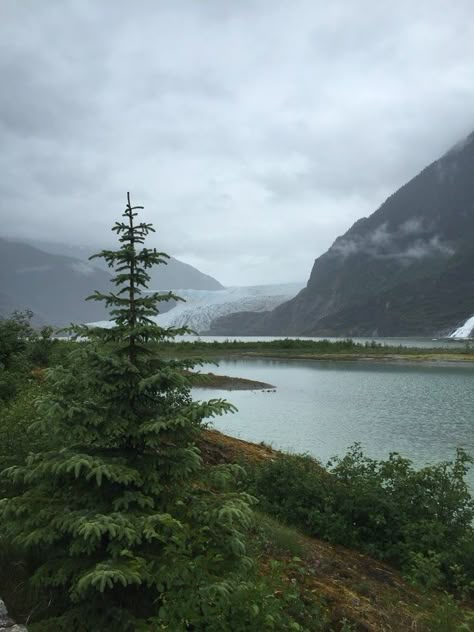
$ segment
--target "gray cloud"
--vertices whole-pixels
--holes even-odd
[[[404,222],[394,229],[389,230],[387,222],[381,224],[372,232],[337,239],[330,250],[330,254],[346,258],[352,255],[362,253],[378,259],[396,259],[406,263],[436,255],[452,255],[455,251],[451,245],[442,241],[438,235],[426,236],[427,229],[422,219],[414,217]]]
[[[369,215],[387,196],[474,128],[474,81],[474,29],[471,0],[448,4],[441,0],[390,3],[302,0],[298,3],[258,0],[155,3],[151,0],[103,0],[26,0],[0,3],[0,217],[4,235],[89,244],[98,248],[112,239],[109,229],[123,207],[125,190],[146,207],[145,218],[157,224],[156,244],[229,284],[306,280],[313,261],[359,217]],[[408,256],[446,245],[426,244],[421,240]]]

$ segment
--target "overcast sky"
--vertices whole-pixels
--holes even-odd
[[[136,203],[145,204],[145,219],[153,222],[158,230],[154,245],[231,285],[307,280],[314,260],[360,217],[370,215],[384,199],[474,128],[474,6],[472,0],[356,0],[76,0],[0,0],[0,234],[103,247],[111,243],[110,227],[123,210],[127,189]]]

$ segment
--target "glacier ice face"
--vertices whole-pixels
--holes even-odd
[[[282,303],[294,297],[305,284],[299,283],[273,285],[230,287],[218,291],[180,290],[175,293],[185,299],[185,303],[179,303],[168,312],[159,315],[156,319],[158,324],[168,327],[188,327],[199,334],[206,333],[209,329],[212,321],[217,317],[241,311],[251,311],[255,312],[270,310]]]
[[[175,307],[153,319],[160,325],[164,327],[188,327],[198,334],[202,334],[208,331],[212,321],[217,317],[241,311],[264,311],[273,309],[282,303],[292,298],[304,287],[304,283],[289,283],[285,284],[228,287],[221,290],[195,290],[191,289],[173,290],[177,295],[183,298],[186,302],[178,302]],[[102,327],[109,327],[113,324],[107,320],[91,324]]]

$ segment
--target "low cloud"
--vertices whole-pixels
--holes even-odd
[[[96,271],[94,268],[94,266],[89,264],[85,262],[78,261],[73,263],[72,262],[71,267],[74,271],[82,276],[89,276],[95,273]]]
[[[404,251],[395,255],[397,258],[406,259],[420,259],[436,255],[449,256],[453,255],[455,252],[454,248],[448,244],[442,242],[439,236],[435,235],[429,241],[417,240],[409,247]]]
[[[430,230],[424,225],[422,218],[413,218],[406,221],[391,231],[389,230],[387,222],[382,223],[374,231],[363,234],[357,234],[337,239],[330,250],[330,254],[345,258],[357,254],[365,254],[378,259],[397,259],[405,263],[436,255],[450,256],[454,253],[454,249],[437,235],[429,234]]]
[[[360,217],[369,215],[392,193],[474,128],[474,25],[471,0],[419,0],[414,11],[412,0],[393,3],[308,0],[243,0],[239,2],[178,0],[174,2],[66,0],[4,2],[0,2],[0,164],[0,226],[4,236],[90,246],[92,250],[111,244],[110,228],[124,207],[125,191],[130,190],[136,203],[145,205],[144,219],[157,225],[156,246],[201,268],[227,285],[269,283],[308,279],[313,261]],[[389,254],[391,231],[383,227],[366,243],[338,243],[339,252],[348,254],[362,248]],[[433,234],[413,239],[410,257],[441,245],[429,244]],[[403,229],[416,238],[416,224]],[[445,164],[439,177],[449,177]]]

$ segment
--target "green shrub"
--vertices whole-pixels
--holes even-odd
[[[0,320],[0,404],[12,401],[27,385],[31,378],[31,370],[33,366],[33,356],[38,354],[42,345],[43,347],[42,355],[44,359],[46,346],[56,344],[51,338],[52,329],[43,328],[41,336],[37,336],[30,324],[30,320],[33,315],[31,311],[24,312],[14,312],[10,318]]]
[[[471,461],[465,452],[458,450],[455,461],[415,469],[410,461],[392,453],[386,461],[377,461],[364,456],[357,444],[341,459],[333,459],[326,470],[311,457],[286,455],[250,469],[250,491],[260,499],[262,508],[280,519],[300,527],[310,534],[329,541],[365,551],[369,554],[397,565],[408,573],[412,573],[417,581],[428,584],[434,580],[454,590],[458,589],[470,590],[474,574],[474,532],[472,524],[474,516],[474,503],[464,478]],[[431,571],[433,579],[428,578]]]
[[[441,570],[441,555],[430,551],[426,554],[420,553],[412,553],[410,557],[410,561],[406,575],[407,579],[416,587],[428,591],[439,588],[443,585],[444,576]]]
[[[474,628],[474,616],[471,611],[466,611],[461,609],[452,596],[448,594],[444,594],[439,597],[432,613],[427,622],[427,629],[431,632],[471,632]]]
[[[40,385],[31,380],[29,383],[25,384],[20,393],[11,402],[0,407],[0,472],[9,466],[24,464],[28,455],[53,445],[53,438],[46,430],[42,430],[38,427],[34,430],[29,430],[32,424],[39,421],[40,417],[36,402],[42,392]],[[5,479],[0,478],[0,490],[4,491]]]
[[[26,348],[28,340],[34,333],[30,323],[33,313],[28,310],[24,312],[14,311],[10,318],[4,319],[0,319],[0,368],[8,370],[14,361]]]
[[[29,342],[28,349],[28,354],[30,362],[36,367],[46,367],[50,365],[56,345],[58,346],[59,341],[53,338],[54,329],[47,325],[40,330],[39,334],[35,335]]]

